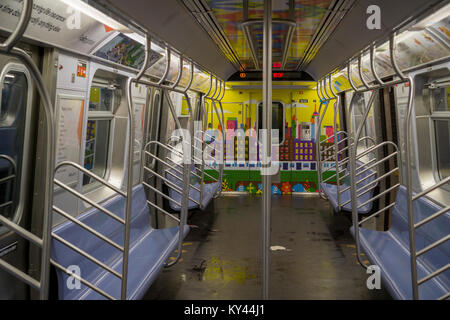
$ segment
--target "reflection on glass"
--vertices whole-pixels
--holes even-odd
[[[110,61],[137,69],[141,67],[144,61],[145,51],[145,47],[140,43],[122,34],[120,34],[106,44],[93,54],[96,56]]]
[[[283,107],[282,103],[278,102],[273,102],[272,105],[272,129],[274,129],[278,130],[278,142],[274,141],[274,143],[278,143],[279,144],[283,141],[284,135],[284,124]],[[263,105],[261,102],[258,106],[258,128],[261,129],[263,128]],[[274,137],[274,135],[272,132],[272,136]]]
[[[450,176],[450,120],[435,120],[436,139],[437,163],[438,170],[441,180],[449,176]]]
[[[369,106],[367,104],[370,99],[371,92],[366,92],[362,94],[359,94],[353,98],[353,118],[351,122],[351,130],[355,136],[359,128],[363,123],[363,117],[365,112]],[[377,104],[379,103],[378,96],[376,96],[373,103],[374,104],[370,110],[366,120],[362,128],[360,139],[367,136],[375,139],[375,122],[373,109],[377,108]],[[358,153],[363,151],[363,150],[368,148],[373,144],[367,139],[358,144]]]
[[[108,154],[109,138],[110,124],[110,120],[88,120],[86,134],[85,152],[84,163],[84,167],[88,170],[101,177],[104,177],[106,173]],[[83,185],[85,185],[96,181],[84,174]]]
[[[14,171],[11,163],[4,158],[0,158],[0,180],[4,180],[0,184],[0,214],[8,218],[12,219],[20,199],[20,193],[19,191],[22,172],[22,167],[25,127],[25,111],[27,104],[27,96],[28,86],[26,77],[23,73],[17,72],[9,72],[4,78],[2,83],[0,113],[0,155],[7,156],[11,158],[15,161],[17,169],[13,178]]]
[[[112,111],[113,107],[114,97],[114,90],[107,88],[101,87],[97,87],[93,86],[90,92],[89,107],[89,111]]]
[[[431,90],[433,111],[450,111],[450,87],[444,87],[442,88]]]

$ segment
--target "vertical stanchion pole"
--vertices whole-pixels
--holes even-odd
[[[202,135],[202,149],[203,153],[202,153],[201,176],[201,186],[200,199],[200,203],[203,203],[204,183],[205,168],[205,164],[204,153],[207,145],[205,141],[206,137],[208,119],[209,109],[209,105],[207,101],[206,100],[210,93],[212,89],[212,74],[210,74],[209,88],[206,94],[202,96],[201,100],[203,116]]]
[[[269,299],[269,284],[270,262],[270,234],[271,228],[270,224],[271,206],[271,177],[268,172],[271,164],[271,155],[272,137],[271,133],[272,125],[272,0],[264,0],[264,21],[263,54],[263,128],[266,132],[263,150],[267,151],[262,155],[268,163],[263,163],[263,171],[266,169],[263,176],[263,228],[262,257],[262,295],[264,300]]]
[[[126,97],[128,109],[128,140],[127,169],[126,202],[124,233],[122,273],[121,292],[121,300],[127,300],[128,269],[130,245],[130,228],[132,204],[133,178],[133,168],[135,131],[134,110],[132,92],[132,85],[138,82],[144,74],[149,64],[151,45],[151,39],[146,36],[145,51],[145,55],[144,62],[138,74],[133,78],[128,78],[127,83]]]
[[[412,165],[412,148],[411,137],[412,117],[414,105],[414,96],[415,84],[413,78],[409,75],[409,88],[407,113],[405,121],[405,153],[407,168],[406,176],[407,198],[408,219],[409,229],[409,240],[410,258],[411,270],[412,290],[413,300],[418,300],[419,298],[417,263],[417,252],[415,236],[413,196]]]
[[[358,153],[358,143],[363,129],[367,120],[370,111],[374,103],[376,92],[374,89],[371,94],[365,111],[363,115],[361,123],[357,129],[356,132],[353,145],[350,149],[350,156],[349,160],[350,166],[351,200],[352,214],[352,220],[354,228],[354,235],[356,246],[356,253],[358,261],[363,268],[367,269],[368,266],[365,264],[361,258],[361,246],[359,238],[359,219],[358,207],[357,180],[357,173],[356,171],[357,165],[356,161]]]

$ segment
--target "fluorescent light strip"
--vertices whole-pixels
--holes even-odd
[[[450,10],[450,4],[447,4],[447,5],[443,7],[439,10],[420,21],[416,24],[413,26],[412,30],[419,30],[424,29],[433,25],[434,24],[439,22],[445,18],[449,16]]]
[[[131,33],[132,31],[127,27],[93,7],[86,3],[81,0],[59,0],[68,6],[72,7],[74,9],[79,11],[88,16],[109,27],[117,31],[124,33]]]

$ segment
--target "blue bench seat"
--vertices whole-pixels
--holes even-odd
[[[138,185],[133,189],[132,212],[130,231],[130,244],[127,291],[127,299],[141,299],[163,267],[165,263],[177,246],[179,238],[179,227],[160,229],[153,229],[150,224],[150,213],[143,185]],[[87,280],[99,288],[116,298],[120,299],[121,283],[119,278],[77,253],[53,237],[51,255],[53,260],[65,267],[78,266],[81,272],[81,277]],[[53,233],[63,238],[107,265],[120,274],[122,273],[122,252],[70,221],[67,221],[53,229]],[[123,247],[124,240],[124,226],[97,209],[93,208],[76,218]],[[69,276],[64,272],[57,269],[59,299],[66,300],[89,300],[106,299],[104,296],[82,284],[80,289],[69,289],[66,283]],[[126,202],[125,198],[119,194],[101,205],[123,219],[124,218]],[[185,237],[190,229],[186,225],[183,231]]]
[[[220,182],[216,182],[214,183],[204,184],[203,188],[202,209],[206,208],[215,195],[221,188]],[[191,185],[189,191],[189,195],[190,199],[193,199],[200,203],[200,192],[193,187],[195,187],[201,191],[201,184],[198,180],[197,177],[191,174],[190,181]],[[168,169],[166,173],[166,178],[174,185],[183,191],[184,187],[182,181],[183,176],[178,172],[172,169]],[[168,187],[169,193],[169,197],[181,204],[182,199],[182,195],[178,192],[169,186]],[[181,211],[181,207],[173,201],[169,201],[169,205],[171,209],[178,212]],[[198,209],[198,204],[191,200],[189,199],[188,210]],[[196,169],[194,165],[191,167],[191,171],[195,172]]]
[[[335,212],[338,212],[338,206],[337,185],[328,183],[321,183],[320,185],[327,198],[330,202]],[[356,180],[359,181],[365,179],[358,184],[357,185],[357,189],[365,188],[367,185],[367,188],[375,186],[375,183],[371,183],[376,179],[375,171],[370,169],[359,174],[357,173]],[[351,189],[342,192],[342,190],[350,186],[350,180],[348,176],[344,181],[344,183],[340,185],[341,194],[341,204],[351,200]],[[357,202],[358,206],[373,198],[375,189],[374,187],[372,190],[364,194],[357,198]],[[371,212],[373,205],[373,201],[369,203],[358,209],[358,214],[367,214]],[[341,210],[349,212],[352,212],[352,203],[351,201],[341,207]],[[363,165],[361,162],[357,162],[357,167]],[[363,167],[358,171],[362,171],[365,169]],[[349,173],[345,170],[345,174]]]
[[[361,246],[371,263],[380,267],[382,281],[394,299],[412,299],[412,291],[411,270],[409,246],[409,231],[407,205],[406,188],[402,186],[398,190],[395,207],[393,207],[391,228],[385,232],[360,228],[360,236]],[[449,234],[450,226],[450,213],[447,213],[418,228],[415,232],[417,252]],[[450,244],[448,241],[421,256],[417,260],[418,279],[425,277],[450,262]],[[450,269],[419,286],[419,299],[437,299],[450,291]],[[423,197],[414,201],[415,224],[443,208]],[[354,236],[354,228],[352,227],[351,232]]]

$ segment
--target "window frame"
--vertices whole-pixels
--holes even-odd
[[[446,121],[450,123],[450,111],[436,111],[435,106],[434,95],[430,93],[429,97],[430,109],[429,125],[430,131],[430,142],[432,158],[432,165],[433,177],[436,183],[438,183],[444,179],[439,169],[438,157],[438,144],[436,131],[437,127],[436,122],[439,121]],[[431,90],[441,89],[449,86],[448,81],[443,83],[436,88],[432,88]],[[450,193],[450,187],[443,185],[442,188]]]
[[[366,107],[367,99],[365,98],[370,97],[368,93],[367,97],[364,93],[355,92],[350,102],[350,105],[354,103],[350,117],[351,127],[351,131],[354,139],[356,136],[359,123],[356,120],[356,110],[359,106],[363,109],[357,111],[362,113],[357,115],[357,116],[362,118],[367,110],[363,108]],[[374,136],[370,137],[376,140],[377,133],[376,130],[375,115],[375,111],[373,107],[372,107],[368,115],[363,127],[360,138],[362,138],[369,135],[370,129],[370,118],[372,118],[373,125],[374,131],[375,129]],[[361,143],[358,143],[357,150],[357,154],[361,153],[370,148],[370,140],[367,139]],[[369,160],[373,159],[369,156],[374,154],[370,153],[358,160]],[[359,98],[364,100],[364,105],[358,103],[360,102],[355,100]],[[373,104],[377,103],[376,99],[378,99],[376,95]],[[378,95],[378,91],[374,94]]]
[[[281,135],[282,139],[279,144],[272,144],[272,147],[279,147],[283,145],[285,141],[285,137],[286,131],[285,133],[286,113],[286,109],[285,105],[282,101],[278,100],[274,100],[273,99],[272,104],[277,103],[281,104],[282,110],[283,119],[282,126]],[[259,101],[256,105],[256,122],[258,126],[257,131],[258,142],[261,143],[259,139],[259,130],[263,128],[259,128],[259,106],[263,104],[263,101]],[[273,128],[273,122],[272,124],[272,130]]]
[[[15,211],[11,217],[11,221],[19,225],[22,220],[24,215],[24,199],[28,194],[26,186],[30,171],[30,165],[29,161],[30,153],[29,151],[31,138],[30,136],[31,130],[31,114],[33,102],[33,83],[32,78],[27,68],[22,64],[15,62],[10,62],[5,65],[1,74],[0,75],[0,88],[3,88],[4,80],[7,74],[11,72],[23,73],[27,81],[27,101],[24,112],[25,119],[24,138],[22,150],[22,159],[20,171],[21,175],[20,180],[19,195],[19,202],[16,206]],[[12,231],[0,225],[0,236],[2,236]],[[15,173],[17,176],[18,167]],[[1,92],[0,94],[0,100],[1,98]]]
[[[152,92],[152,96],[148,100],[152,102],[148,107],[149,116],[147,123],[148,127],[146,129],[146,135],[144,132],[144,137],[145,145],[152,141],[159,141],[160,138],[161,120],[162,103],[163,95],[160,89],[156,89]],[[149,165],[150,169],[154,169],[156,166],[156,160],[154,157]],[[154,154],[156,154],[158,149],[157,145],[153,145],[150,151]],[[153,132],[153,123],[156,122],[155,132]],[[153,140],[153,133],[155,133],[155,136]]]

